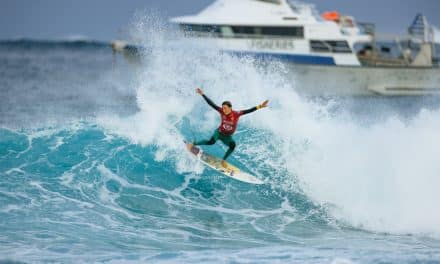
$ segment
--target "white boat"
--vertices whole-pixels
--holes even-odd
[[[179,25],[186,37],[206,43],[223,51],[239,56],[250,56],[265,60],[281,60],[288,66],[288,77],[295,82],[298,92],[310,95],[419,95],[440,93],[440,67],[435,55],[436,29],[429,25],[425,17],[418,15],[409,30],[410,35],[404,39],[378,46],[373,24],[359,24],[350,16],[343,16],[334,11],[318,15],[313,5],[286,0],[217,0],[198,14],[173,18],[171,22]],[[128,47],[115,42],[115,50],[123,50]]]

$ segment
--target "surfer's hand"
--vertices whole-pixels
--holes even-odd
[[[259,109],[262,108],[264,108],[268,106],[269,100],[264,101],[263,103],[259,105]]]
[[[196,94],[197,93],[200,95],[204,95],[204,93],[202,89],[201,88],[197,88],[196,90]]]

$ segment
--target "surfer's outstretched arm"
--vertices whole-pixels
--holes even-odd
[[[210,99],[205,95],[203,94],[202,96],[209,105],[213,108],[218,111],[220,108],[219,106],[218,106]]]
[[[257,110],[258,110],[257,106],[253,107],[252,108],[240,111],[241,113],[241,115],[243,115],[251,113]]]
[[[268,102],[270,101],[267,100],[265,101],[261,104],[257,106],[253,107],[252,108],[240,111],[241,113],[241,115],[243,115],[251,113],[262,108],[264,108],[268,106]]]
[[[209,105],[217,111],[219,111],[221,108],[217,105],[210,99],[209,99],[199,87],[198,89],[197,87],[196,92],[202,96]]]

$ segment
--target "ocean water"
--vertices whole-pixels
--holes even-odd
[[[21,40],[0,42],[0,262],[48,263],[84,263],[99,262],[124,263],[440,263],[440,162],[440,100],[429,97],[405,98],[306,98],[297,95],[298,84],[286,79],[284,66],[275,62],[262,65],[250,59],[239,59],[200,48],[184,41],[169,43],[164,35],[167,29],[141,25],[133,31],[150,50],[142,56],[141,65],[133,66],[120,57],[113,57],[109,44],[89,41],[41,41]],[[238,144],[230,161],[265,181],[264,185],[254,186],[229,179],[201,165],[186,152],[182,139],[208,138],[218,124],[218,117],[193,90],[200,84],[216,103],[229,98],[237,109],[252,106],[269,98],[271,107],[242,118],[235,138]],[[220,156],[226,147],[217,144],[204,149]]]

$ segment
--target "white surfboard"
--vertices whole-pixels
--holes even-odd
[[[187,146],[188,150],[195,156],[205,165],[227,176],[236,180],[252,184],[261,184],[265,183],[254,176],[247,173],[243,172],[239,169],[231,164],[227,163],[227,168],[223,167],[222,163],[222,159],[220,159],[205,152],[200,148],[193,146],[190,148],[188,143]]]

